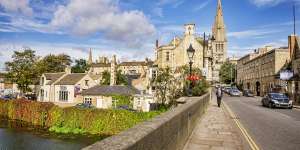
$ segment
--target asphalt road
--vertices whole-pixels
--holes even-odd
[[[260,149],[267,150],[300,150],[300,109],[292,109],[294,110],[286,109],[273,109],[262,107],[261,102],[260,103],[261,98],[257,97],[252,98],[244,97],[232,97],[225,95],[223,99],[224,101],[235,114],[239,120],[248,132]]]

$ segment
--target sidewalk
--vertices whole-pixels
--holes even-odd
[[[193,133],[185,146],[184,150],[239,150],[246,149],[243,146],[243,141],[239,132],[229,116],[222,107],[218,109],[215,96],[213,98],[208,107],[207,111],[199,121],[195,128]]]

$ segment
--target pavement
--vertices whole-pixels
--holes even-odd
[[[206,113],[203,116],[198,122],[190,138],[185,146],[184,150],[239,150],[248,149],[241,135],[241,133],[233,122],[229,114],[225,111],[224,107],[218,108],[216,101],[216,97],[212,93],[213,97],[211,100]]]
[[[253,141],[260,149],[267,150],[295,150],[300,149],[300,109],[282,109],[280,108],[272,109],[261,106],[261,97],[232,97],[225,95],[223,101],[227,104],[229,108],[236,116],[238,120],[244,127],[248,134],[253,140]]]

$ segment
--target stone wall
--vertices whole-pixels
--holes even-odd
[[[100,149],[111,150],[173,150],[178,150],[183,149],[185,144],[192,132],[195,126],[197,121],[205,112],[211,97],[210,92],[201,97],[185,98],[186,103],[150,120],[140,124],[132,128],[117,135],[108,138],[94,144],[83,149],[86,150],[96,150]]]

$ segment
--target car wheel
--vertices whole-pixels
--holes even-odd
[[[273,104],[271,103],[269,103],[269,108],[274,108]]]

